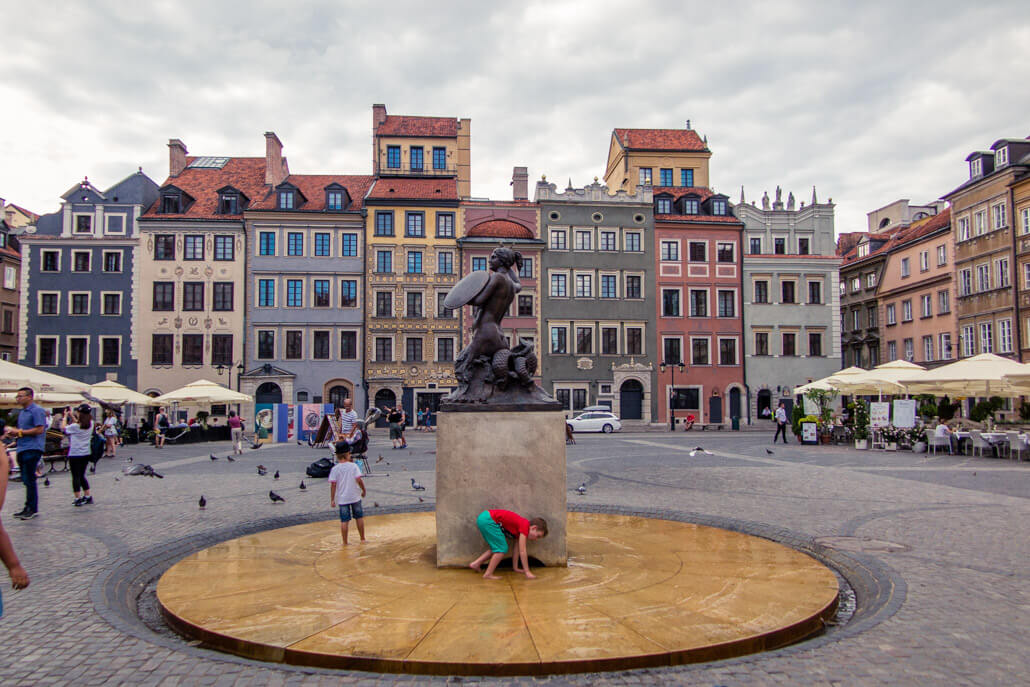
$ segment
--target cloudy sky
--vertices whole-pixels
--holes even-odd
[[[176,1],[55,3],[3,1],[6,42],[0,64],[1,197],[37,212],[54,211],[62,192],[84,176],[104,188],[141,167],[159,183],[167,176],[167,139],[179,136],[192,154],[262,156],[265,130],[278,132],[294,173],[369,173],[371,104],[382,101],[392,113],[472,118],[473,195],[509,199],[511,167],[527,164],[531,177],[583,184],[602,174],[613,127],[681,128],[687,120],[710,141],[713,186],[736,200],[743,184],[749,201],[780,185],[807,202],[813,185],[837,204],[837,231],[864,230],[866,212],[902,197],[920,203],[939,197],[966,178],[965,156],[1002,138],[1030,136],[1030,15],[1025,0],[1009,2],[678,2],[607,0],[500,3],[472,2],[211,2]]]

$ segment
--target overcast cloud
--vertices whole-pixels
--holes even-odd
[[[901,197],[926,202],[954,188],[967,176],[965,156],[1002,138],[1030,136],[1030,13],[1025,2],[683,2],[594,0],[579,2],[190,2],[184,1],[51,3],[4,0],[5,44],[0,64],[1,197],[40,213],[56,210],[60,194],[84,176],[105,188],[141,167],[159,184],[167,175],[167,139],[179,136],[192,154],[262,156],[266,129],[279,134],[294,173],[369,173],[372,103],[383,102],[391,113],[471,117],[474,196],[509,199],[511,167],[527,164],[531,176],[581,185],[602,174],[613,127],[681,128],[687,120],[710,141],[713,186],[736,201],[743,184],[749,201],[779,185],[808,202],[812,185],[837,204],[837,231],[864,230],[866,212]]]

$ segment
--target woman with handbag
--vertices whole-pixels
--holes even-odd
[[[89,483],[85,476],[87,465],[92,459],[92,450],[91,443],[94,433],[90,407],[84,403],[77,408],[77,418],[73,418],[71,410],[67,409],[65,413],[65,420],[63,432],[69,437],[70,443],[68,455],[72,480],[72,486],[75,497],[74,506],[78,507],[93,504]]]

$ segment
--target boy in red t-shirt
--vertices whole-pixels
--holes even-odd
[[[489,548],[479,557],[470,563],[470,568],[478,572],[482,564],[489,558],[489,563],[483,577],[487,579],[501,579],[493,574],[508,550],[507,537],[517,540],[518,551],[513,553],[513,569],[517,572],[524,572],[528,579],[536,579],[529,569],[526,545],[527,540],[535,540],[546,536],[548,531],[547,522],[542,518],[527,519],[510,510],[485,510],[477,517],[477,525]]]

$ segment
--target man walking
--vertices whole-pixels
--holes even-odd
[[[775,420],[777,427],[774,437],[774,444],[775,444],[782,431],[783,441],[784,444],[788,443],[786,436],[787,416],[784,402],[781,400],[775,413]]]
[[[38,495],[36,470],[43,453],[45,438],[46,419],[44,411],[40,406],[34,403],[34,393],[31,388],[23,387],[17,391],[15,401],[22,408],[17,420],[17,429],[8,426],[3,433],[17,438],[17,457],[22,481],[26,490],[26,504],[22,511],[16,513],[15,517],[24,520],[31,519],[38,514]]]

